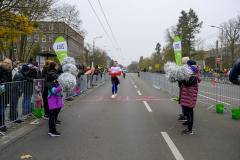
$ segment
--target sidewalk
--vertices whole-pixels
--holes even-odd
[[[1,150],[17,140],[26,134],[30,132],[44,123],[48,123],[48,120],[44,120],[44,118],[40,118],[38,119],[29,116],[28,118],[24,119],[25,120],[21,123],[14,123],[9,125],[8,127],[8,131],[3,133],[5,136],[0,135],[0,150]],[[73,106],[75,103],[79,103],[78,99],[79,100],[83,98],[94,90],[109,81],[105,81],[97,86],[91,87],[93,88],[88,89],[84,92],[76,97],[75,97],[73,101],[66,101],[64,102],[64,106],[61,110],[61,112],[62,112],[69,107]]]

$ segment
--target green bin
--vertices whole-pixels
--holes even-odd
[[[34,113],[36,118],[42,118],[42,112],[43,108],[34,108]]]
[[[240,119],[240,109],[237,108],[233,108],[231,109],[232,113],[232,119]]]
[[[224,111],[224,104],[216,104],[216,112],[219,113],[223,113]]]

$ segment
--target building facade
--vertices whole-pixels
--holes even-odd
[[[53,49],[53,45],[57,37],[62,36],[66,39],[68,46],[68,55],[75,58],[77,62],[83,61],[82,60],[82,59],[84,48],[84,37],[82,36],[77,32],[65,23],[63,22],[52,22],[42,21],[37,23],[39,23],[39,28],[33,31],[32,35],[27,35],[26,39],[26,43],[22,44],[21,40],[21,36],[16,42],[13,43],[13,55],[10,55],[10,50],[6,50],[5,54],[7,55],[0,57],[3,59],[6,57],[13,59],[18,59],[20,52],[22,53],[24,49],[25,54],[21,54],[22,56],[26,56],[27,54],[32,52],[35,45],[38,44],[40,45],[40,52],[46,52],[55,53]],[[22,48],[21,50],[21,45],[23,46]]]

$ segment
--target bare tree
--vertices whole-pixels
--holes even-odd
[[[85,29],[82,29],[82,21],[80,18],[80,12],[81,11],[77,10],[76,5],[71,5],[67,3],[64,3],[56,5],[55,6],[51,8],[51,9],[48,13],[48,17],[45,19],[57,22],[63,21],[64,22],[69,26],[72,28],[81,35],[84,36],[85,36],[87,32],[86,31]],[[67,34],[71,34],[72,33],[68,33],[68,27],[66,30]]]
[[[227,59],[227,64],[229,64],[228,68],[232,67],[237,59],[240,57],[240,44],[239,46],[240,40],[240,19],[238,15],[238,19],[234,18],[235,19],[231,19],[227,22],[222,23],[220,26],[222,28],[223,32],[223,42],[224,40],[223,47],[225,48],[224,50],[226,53],[225,58],[225,62]],[[219,35],[219,40],[221,43],[221,35]]]

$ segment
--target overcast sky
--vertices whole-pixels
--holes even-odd
[[[240,12],[240,0],[99,0],[102,6],[111,28],[118,44],[119,48],[121,48],[121,52],[118,52],[114,47],[104,31],[88,1],[89,0],[60,0],[60,2],[66,2],[72,4],[76,4],[78,9],[80,12],[83,23],[82,27],[86,29],[88,33],[84,41],[92,44],[95,37],[103,36],[103,38],[95,40],[96,46],[106,50],[111,50],[107,53],[112,58],[125,66],[131,63],[132,60],[139,61],[140,56],[148,57],[155,51],[155,47],[158,41],[163,47],[165,44],[164,37],[164,33],[166,29],[176,24],[182,10],[188,11],[191,7],[197,14],[200,21],[203,21],[203,26],[198,37],[204,38],[219,31],[215,28],[209,26],[214,25],[218,26],[223,22],[236,17]],[[90,0],[91,3],[107,32],[116,47],[117,47],[105,19],[99,4],[97,0]],[[207,40],[205,44],[214,43],[218,37],[214,37]]]

